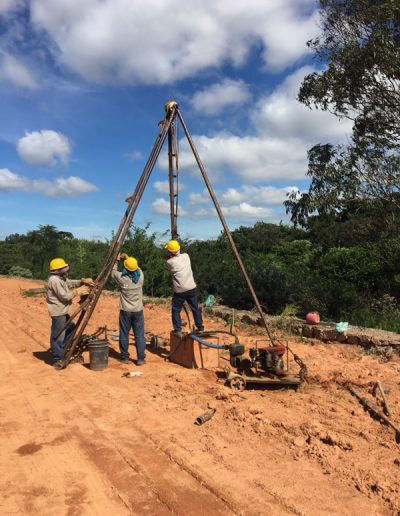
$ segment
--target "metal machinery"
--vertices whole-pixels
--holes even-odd
[[[305,365],[297,355],[293,354],[294,358],[300,369],[299,373],[295,375],[290,375],[289,364],[289,356],[290,348],[275,341],[272,345],[264,342],[267,347],[259,347],[257,341],[256,346],[249,349],[248,357],[244,356],[245,349],[243,345],[239,344],[229,346],[230,364],[236,371],[226,368],[226,373],[227,381],[231,388],[239,390],[244,390],[247,384],[259,384],[279,386],[291,386],[296,387],[300,385],[305,378],[307,371]]]
[[[79,361],[79,357],[87,346],[88,339],[92,338],[83,334],[111,273],[114,264],[121,249],[136,211],[166,138],[168,139],[169,182],[170,198],[171,238],[175,240],[178,236],[177,224],[178,214],[179,174],[178,147],[178,121],[182,127],[223,227],[233,254],[242,273],[256,308],[262,320],[268,336],[269,342],[266,348],[250,350],[250,358],[243,358],[244,346],[239,344],[236,337],[234,345],[226,346],[230,351],[230,364],[236,369],[236,373],[229,372],[228,380],[232,387],[245,384],[249,381],[247,377],[257,378],[274,376],[279,380],[285,376],[282,358],[285,351],[287,356],[289,352],[293,354],[294,359],[300,367],[300,373],[297,378],[299,382],[305,377],[306,367],[299,357],[291,352],[290,348],[283,346],[270,332],[266,317],[263,311],[229,229],[204,167],[182,115],[178,103],[174,101],[170,101],[165,104],[165,118],[158,124],[159,132],[152,150],[134,191],[132,195],[126,199],[128,205],[95,281],[95,285],[86,299],[82,299],[79,307],[71,316],[71,321],[77,318],[76,325],[65,346],[65,368],[71,361]],[[288,360],[285,368],[288,369]],[[60,333],[65,329],[61,328]]]

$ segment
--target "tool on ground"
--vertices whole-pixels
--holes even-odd
[[[129,371],[122,374],[122,377],[130,378],[135,377],[139,377],[143,375],[143,372],[131,371]]]
[[[168,101],[165,105],[165,119],[158,124],[159,130],[155,143],[133,194],[126,199],[128,206],[113,239],[100,271],[95,281],[95,285],[92,289],[87,298],[71,316],[71,320],[79,315],[76,325],[66,344],[65,351],[65,367],[69,363],[83,337],[83,333],[90,319],[102,292],[110,276],[113,267],[120,252],[138,206],[167,136],[168,140],[169,181],[170,199],[171,239],[175,241],[178,237],[177,225],[178,211],[179,169],[178,152],[178,121],[179,121],[196,161],[225,232],[233,254],[238,264],[254,303],[261,317],[269,339],[271,348],[275,346],[277,340],[270,332],[265,314],[263,311],[229,229],[224,216],[192,138],[181,113],[178,103],[174,101]],[[295,359],[298,363],[302,363],[300,359]]]
[[[216,411],[216,409],[212,408],[213,409],[209,409],[206,411],[200,416],[196,418],[195,423],[195,424],[200,426],[201,425],[210,420],[214,415]]]
[[[390,419],[383,414],[370,403],[367,399],[363,397],[358,393],[348,384],[347,388],[354,397],[356,397],[361,404],[364,408],[366,410],[373,416],[383,421],[391,427],[395,432],[395,436],[397,444],[400,444],[400,429],[396,426],[393,423]]]
[[[374,386],[373,391],[374,396],[376,392],[376,390],[379,390],[380,393],[382,398],[383,404],[383,409],[385,414],[389,417],[391,416],[388,404],[384,390],[382,385],[380,381],[377,381]]]

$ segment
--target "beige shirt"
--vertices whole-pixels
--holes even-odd
[[[120,310],[128,312],[139,312],[143,310],[143,293],[142,291],[144,279],[143,271],[139,268],[140,273],[140,277],[137,283],[135,283],[127,276],[122,276],[122,273],[117,270],[117,263],[115,263],[111,274],[112,280],[116,283],[120,290]]]
[[[65,277],[56,275],[50,275],[48,279],[46,294],[46,298],[49,315],[52,317],[68,314],[74,295],[74,288],[78,287],[82,284],[80,280],[74,280],[66,279]]]
[[[173,288],[174,292],[179,293],[188,291],[196,288],[196,283],[195,283],[191,266],[190,256],[186,253],[179,254],[179,251],[176,255],[168,259],[166,263],[168,268],[172,274]]]

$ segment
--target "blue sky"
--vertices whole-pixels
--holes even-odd
[[[165,101],[172,99],[178,101],[231,228],[258,222],[288,222],[282,203],[291,188],[306,189],[307,150],[316,143],[345,142],[351,128],[349,121],[340,121],[328,113],[308,109],[296,102],[296,94],[303,77],[319,66],[309,53],[305,42],[318,33],[318,15],[315,2],[310,0],[237,0],[230,2],[223,0],[84,0],[0,0],[0,239],[11,233],[33,230],[40,224],[52,224],[79,237],[107,238],[118,225],[125,208],[124,198],[133,191],[157,135],[157,122],[163,118]],[[221,228],[184,140],[180,144],[180,179],[182,186],[178,232],[185,237],[206,238],[218,235]],[[169,228],[166,158],[162,155],[156,167],[134,220],[139,226],[151,221],[151,230],[161,232]]]

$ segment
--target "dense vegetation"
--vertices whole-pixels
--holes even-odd
[[[398,213],[383,214],[357,205],[335,217],[331,215],[311,217],[306,229],[257,222],[253,227],[241,227],[234,231],[233,235],[260,300],[266,311],[272,314],[280,314],[287,305],[296,305],[299,316],[312,309],[320,311],[324,318],[345,321],[400,331],[400,313],[396,301],[400,295],[400,225]],[[15,266],[29,270],[35,278],[47,278],[49,260],[60,255],[70,264],[72,278],[95,276],[108,249],[108,243],[74,238],[72,234],[58,231],[54,226],[43,226],[24,235],[14,234],[0,242],[0,274],[16,274]],[[239,269],[230,252],[226,238],[222,233],[217,239],[205,241],[182,241],[182,249],[190,254],[202,300],[209,294],[220,297],[222,303],[236,308],[253,309],[253,304]],[[132,227],[124,246],[124,251],[136,257],[145,274],[145,293],[154,296],[171,296],[171,281],[164,262],[165,252],[159,241],[159,236],[143,228]]]

